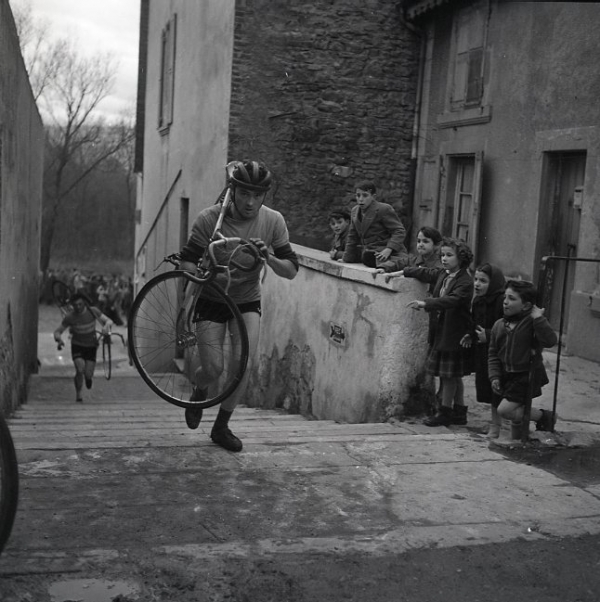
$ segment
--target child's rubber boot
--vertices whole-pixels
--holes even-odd
[[[491,422],[489,426],[488,431],[486,437],[489,439],[498,439],[500,435],[501,429],[501,424],[495,423],[496,422]]]
[[[517,422],[511,421],[510,429],[511,435],[511,439],[514,440],[521,440],[523,432],[523,423],[521,422]]]
[[[449,426],[452,424],[453,414],[453,408],[444,406],[440,406],[438,413],[434,416],[429,418],[424,421],[425,425],[430,427],[445,426]]]
[[[468,406],[464,405],[454,405],[453,408],[452,420],[452,424],[457,425],[467,425],[467,418]]]
[[[547,410],[539,410],[543,413],[541,417],[536,423],[536,431],[545,431],[549,432],[553,431],[556,423],[557,417],[555,413],[551,411]]]

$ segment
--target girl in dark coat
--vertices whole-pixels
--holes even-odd
[[[474,296],[471,310],[473,322],[473,329],[463,340],[464,347],[473,347],[476,395],[477,402],[491,405],[491,421],[488,431],[488,438],[495,439],[499,437],[502,421],[497,411],[501,397],[493,392],[488,373],[488,349],[492,327],[497,320],[503,318],[503,304],[505,285],[505,279],[501,270],[495,266],[487,263],[476,268],[474,278]]]
[[[421,301],[413,301],[407,305],[416,309],[423,309],[430,314],[429,342],[430,350],[427,362],[427,371],[440,378],[440,383],[442,402],[437,414],[424,422],[428,426],[444,426],[467,423],[467,407],[464,401],[464,386],[462,377],[472,372],[471,350],[461,346],[461,339],[471,331],[470,307],[473,294],[473,280],[468,268],[473,258],[473,254],[466,243],[449,238],[444,238],[441,247],[441,256],[442,268],[404,268],[403,276],[416,278],[423,282],[434,283],[433,296]]]

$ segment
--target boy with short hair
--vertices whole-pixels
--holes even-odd
[[[496,321],[492,328],[488,353],[488,369],[492,390],[503,399],[498,407],[498,413],[502,418],[511,419],[511,437],[516,440],[521,438],[523,414],[530,387],[530,378],[533,379],[531,390],[531,398],[541,396],[541,387],[549,382],[542,360],[541,349],[553,347],[557,342],[557,336],[548,321],[544,316],[544,310],[535,305],[537,293],[533,283],[520,280],[510,280],[506,286],[503,304],[504,317]],[[536,422],[536,429],[542,431],[551,431],[557,419],[553,411],[531,408],[530,419]]]
[[[361,262],[368,267],[382,269],[386,272],[400,269],[408,264],[408,255],[404,242],[406,232],[402,223],[391,205],[376,200],[376,188],[374,183],[370,181],[364,181],[357,184],[356,189],[356,197],[357,205],[352,208],[351,219],[346,246],[342,261],[352,263]]]
[[[341,261],[344,254],[350,220],[350,211],[344,207],[339,208],[334,208],[329,214],[329,225],[334,235],[332,241],[331,248],[329,253],[331,259]]]

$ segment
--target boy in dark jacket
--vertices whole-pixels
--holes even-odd
[[[554,347],[558,338],[544,315],[544,310],[534,305],[537,293],[533,283],[525,281],[512,280],[507,283],[503,305],[504,317],[496,322],[492,328],[488,356],[488,369],[492,390],[503,398],[497,410],[500,416],[511,420],[511,437],[516,440],[521,438],[523,414],[530,387],[530,378],[532,379],[531,398],[541,396],[541,387],[549,382],[538,349]],[[531,408],[530,419],[536,423],[536,430],[552,431],[557,418],[552,411]]]
[[[361,262],[369,267],[382,269],[388,272],[400,269],[408,264],[408,255],[404,242],[406,234],[404,227],[391,205],[376,200],[376,188],[373,182],[365,181],[358,184],[356,188],[356,195],[357,205],[352,208],[351,215],[351,221],[345,250],[342,261],[352,263]]]

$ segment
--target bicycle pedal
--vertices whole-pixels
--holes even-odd
[[[214,271],[217,273],[225,273],[229,270],[228,266],[222,265],[217,265],[214,267]]]

